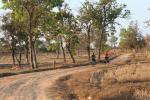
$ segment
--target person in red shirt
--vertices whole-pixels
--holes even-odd
[[[105,59],[106,63],[109,63],[109,55],[108,50],[105,54]]]

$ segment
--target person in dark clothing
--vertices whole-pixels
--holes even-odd
[[[108,52],[106,52],[105,57],[106,64],[107,63],[109,63],[109,56]]]
[[[96,63],[96,57],[94,53],[92,55],[92,64],[95,65]]]

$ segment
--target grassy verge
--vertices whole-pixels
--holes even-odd
[[[24,74],[38,72],[46,71],[50,70],[63,69],[71,68],[78,67],[86,66],[90,64],[89,62],[82,62],[84,63],[72,64],[61,64],[55,67],[56,68],[52,67],[39,67],[38,69],[34,70],[30,68],[21,68],[23,69],[19,68],[14,68],[12,69],[13,68],[8,68],[0,69],[0,78],[5,77],[6,77],[14,75]]]
[[[150,77],[149,75],[150,71],[150,67],[149,69],[150,64],[134,64],[132,65],[124,65],[120,67],[106,70],[91,70],[84,72],[75,74],[60,78],[56,83],[56,85],[52,88],[48,90],[48,96],[50,96],[54,98],[54,100],[71,100],[72,98],[76,98],[76,100],[150,100]],[[54,94],[55,95],[50,95],[51,93],[52,90]]]

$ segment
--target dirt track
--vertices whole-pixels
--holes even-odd
[[[25,74],[14,76],[2,78],[0,80],[0,100],[47,100],[45,93],[46,88],[50,86],[57,78],[65,75],[74,73],[86,70],[87,70],[92,66],[85,66],[87,67],[74,68],[62,70],[48,71],[36,73]]]
[[[89,66],[74,68],[68,69],[64,69],[52,71],[48,71],[35,73],[25,74],[14,76],[2,78],[0,80],[0,100],[47,100],[46,95],[46,89],[51,86],[53,82],[58,78],[62,76],[79,72],[86,70],[90,70],[88,69],[93,68],[90,64]],[[122,58],[126,57],[128,56],[125,56]],[[99,64],[96,66],[100,66]]]

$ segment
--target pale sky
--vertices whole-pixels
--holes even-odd
[[[127,4],[127,10],[128,8],[131,12],[130,18],[122,20],[119,21],[122,26],[123,27],[127,27],[130,21],[133,21],[131,20],[135,21],[137,20],[139,24],[140,28],[141,32],[142,30],[143,35],[150,34],[150,28],[147,28],[145,27],[146,25],[144,22],[150,19],[150,10],[147,9],[150,8],[150,0],[116,0],[120,3],[123,4]],[[73,8],[73,12],[77,13],[79,8],[85,0],[66,0],[67,4],[68,2],[71,8],[72,10]],[[97,1],[95,0],[90,0],[93,1]],[[121,27],[116,27],[119,28]],[[116,29],[119,30],[121,29]]]
[[[120,22],[121,25],[122,23],[122,27],[127,27],[130,21],[132,20],[136,21],[137,20],[140,26],[141,30],[143,34],[143,35],[148,34],[150,34],[150,28],[145,28],[145,24],[144,23],[145,21],[150,19],[150,10],[147,9],[150,8],[150,0],[116,0],[120,3],[123,4],[127,4],[127,8],[131,11],[131,15],[130,18],[118,21]],[[67,2],[72,10],[73,13],[76,14],[78,13],[78,11],[82,4],[85,0],[65,0],[65,2]],[[0,15],[3,15],[5,11],[1,10],[0,11]],[[2,3],[1,0],[0,1],[0,7],[2,7]],[[97,1],[95,0],[90,0],[93,1]]]

